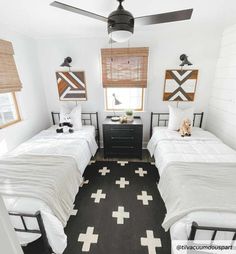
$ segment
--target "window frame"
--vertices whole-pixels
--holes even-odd
[[[18,105],[16,96],[15,92],[7,92],[5,93],[10,93],[12,96],[13,100],[16,113],[17,118],[14,120],[2,125],[0,125],[0,129],[2,129],[13,125],[21,121],[21,118]]]
[[[105,98],[105,111],[111,112],[115,111],[116,112],[122,112],[126,110],[127,110],[127,108],[121,109],[109,109],[108,106],[107,88],[108,89],[110,88],[108,87],[103,89],[106,91],[104,92],[105,96],[104,94]],[[143,112],[144,110],[144,100],[145,88],[141,88],[141,87],[138,89],[142,89],[142,95],[141,100],[142,98],[141,106],[142,104],[141,108],[131,109],[134,111],[139,112]],[[118,89],[122,88],[121,89],[125,87],[113,87]],[[135,88],[139,88],[137,87],[132,87]]]

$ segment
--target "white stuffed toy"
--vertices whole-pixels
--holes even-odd
[[[187,118],[185,119],[184,119],[181,126],[179,131],[182,137],[187,136],[191,136],[191,130],[192,132],[191,125],[191,121]]]
[[[71,119],[69,115],[67,114],[63,114],[65,115],[61,116],[59,126],[58,130],[57,128],[56,131],[58,133],[72,133],[74,132],[73,128],[73,124],[71,123]]]

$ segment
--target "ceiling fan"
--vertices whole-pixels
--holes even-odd
[[[152,15],[133,18],[133,14],[123,8],[122,3],[125,0],[117,0],[119,4],[118,8],[109,15],[108,18],[88,11],[84,10],[56,1],[52,2],[50,5],[58,8],[72,12],[92,18],[102,21],[107,23],[108,33],[112,41],[119,42],[123,42],[128,40],[132,35],[134,31],[134,24],[143,25],[148,25],[179,21],[191,19],[193,9],[188,9],[170,12]]]

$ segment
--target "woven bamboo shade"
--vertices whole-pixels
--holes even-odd
[[[22,87],[18,74],[13,55],[14,55],[13,47],[11,42],[0,40],[0,93],[3,93],[20,91]]]
[[[141,48],[121,48],[105,49],[101,49],[102,63],[102,72],[103,86],[104,88],[113,87],[134,87],[147,88],[147,79],[148,57],[149,49],[143,47]]]

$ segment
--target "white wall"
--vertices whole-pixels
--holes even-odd
[[[210,92],[210,87],[213,81],[215,67],[218,56],[220,38],[220,34],[213,32],[211,33],[202,31],[180,30],[176,29],[171,25],[168,30],[167,26],[154,33],[150,31],[136,33],[130,41],[130,47],[143,46],[150,48],[148,78],[148,87],[145,98],[145,112],[136,114],[141,115],[144,123],[144,144],[146,144],[149,138],[150,111],[163,112],[167,112],[167,103],[162,101],[165,70],[169,68],[178,68],[180,63],[179,57],[181,53],[185,53],[189,56],[189,60],[195,64],[191,67],[199,69],[199,78],[195,102],[193,104],[195,107],[195,111],[206,111]],[[59,111],[59,105],[58,95],[56,83],[55,71],[60,69],[59,67],[65,56],[71,56],[73,59],[73,70],[84,70],[86,75],[88,94],[88,102],[82,102],[83,106],[83,111],[100,111],[100,122],[103,121],[107,112],[104,112],[104,92],[102,87],[100,51],[101,48],[110,47],[107,38],[69,38],[67,39],[44,39],[38,40],[38,48],[39,58],[47,101],[49,111]],[[186,107],[192,103],[182,103],[179,107]],[[122,47],[127,47],[127,43],[116,45]]]
[[[45,97],[40,73],[35,45],[35,41],[30,38],[8,30],[4,27],[0,25],[0,39],[12,41],[15,53],[15,60],[23,87],[22,91],[17,93],[17,97],[22,121],[9,127],[0,130],[0,155],[12,149],[19,144],[49,125],[49,119]]]
[[[214,133],[219,137],[227,144],[236,150],[236,25],[227,29],[226,29],[223,35],[220,52],[215,75],[215,80],[212,89],[209,104],[209,113],[207,121],[207,128]]]

